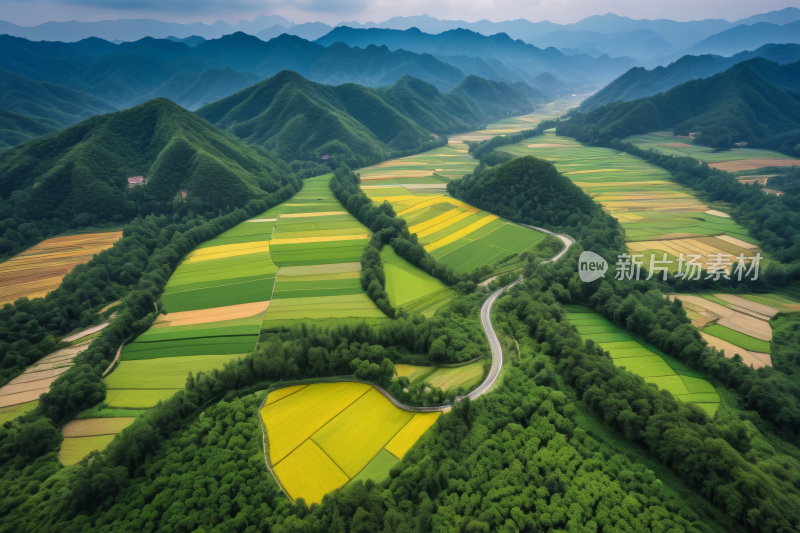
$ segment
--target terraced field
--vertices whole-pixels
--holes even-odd
[[[671,131],[662,131],[628,137],[623,140],[643,149],[651,148],[670,155],[694,157],[699,160],[707,162],[710,166],[732,172],[768,167],[800,165],[800,161],[784,154],[771,150],[747,148],[735,148],[724,151],[716,151],[711,148],[692,144],[692,139],[674,137]]]
[[[353,319],[375,321],[388,320],[365,293],[360,283],[361,266],[360,261],[361,254],[371,234],[368,228],[347,212],[333,195],[329,188],[330,174],[306,180],[303,189],[291,199],[265,213],[263,217],[276,219],[275,230],[270,246],[271,257],[278,268],[274,295],[263,324],[265,328],[281,327],[298,320],[323,322],[332,320]]]
[[[703,374],[691,369],[680,361],[668,356],[653,346],[636,339],[623,329],[615,325],[600,315],[582,306],[570,305],[568,309],[567,318],[571,324],[575,325],[584,340],[591,338],[609,353],[615,364],[641,376],[646,382],[655,384],[661,389],[667,390],[680,400],[698,405],[713,417],[720,403],[720,399],[713,386],[705,380]]]
[[[558,169],[597,201],[624,226],[630,252],[644,255],[639,260],[649,266],[651,256],[655,255],[656,260],[663,260],[665,254],[673,270],[677,269],[677,259],[682,252],[687,260],[690,255],[701,256],[695,261],[706,269],[713,263],[712,254],[724,254],[752,256],[761,251],[756,240],[749,236],[747,230],[733,221],[727,214],[704,204],[694,195],[693,191],[674,182],[667,171],[628,154],[611,149],[591,146],[548,132],[545,136],[533,138],[501,149],[517,155],[533,155],[553,162]]]
[[[267,397],[261,413],[268,439],[269,459],[274,473],[284,489],[292,499],[303,498],[307,504],[319,503],[324,495],[356,479],[371,479],[379,481],[387,477],[390,470],[436,420],[440,413],[412,413],[395,407],[373,387],[364,384],[343,382],[295,386],[271,392]]]
[[[0,264],[0,305],[14,301],[24,296],[30,299],[44,296],[49,292],[58,288],[64,276],[76,266],[88,262],[96,254],[111,246],[122,237],[122,231],[112,231],[59,237],[48,239],[22,252]]]

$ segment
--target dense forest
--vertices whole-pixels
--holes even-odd
[[[688,136],[689,132],[696,132],[695,143],[722,149],[730,149],[734,143],[748,142],[748,146],[774,149],[795,156],[800,154],[800,103],[795,96],[800,90],[800,62],[784,65],[780,65],[762,58],[755,58],[738,64],[725,71],[708,78],[689,81],[662,93],[628,102],[613,102],[585,113],[575,115],[569,120],[576,128],[580,127],[582,135],[598,141],[612,141],[636,134],[673,129],[676,135]]]

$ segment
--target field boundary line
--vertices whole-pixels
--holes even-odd
[[[109,366],[104,372],[102,376],[104,378],[114,369],[116,365],[119,361],[123,347],[124,347],[128,340],[129,340],[135,335],[131,335],[123,341],[118,349],[114,359],[112,361]]]

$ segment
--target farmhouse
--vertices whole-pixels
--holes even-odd
[[[147,180],[142,176],[136,176],[134,177],[129,177],[128,180],[128,186],[129,188],[137,186],[146,184]]]

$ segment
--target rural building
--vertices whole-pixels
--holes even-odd
[[[187,191],[183,190],[184,191],[180,191],[181,197],[183,199],[185,199],[187,195]]]
[[[128,180],[128,187],[133,187],[146,184],[147,180],[142,176],[137,176],[133,177],[129,177]]]
[[[740,142],[738,143],[734,143],[733,146],[736,147],[746,147],[748,144],[748,142]]]
[[[431,137],[436,140],[439,140],[440,138],[439,136],[433,133],[431,133],[430,136]]]
[[[326,155],[321,156],[321,160],[327,160],[331,157],[330,156],[326,154]]]

